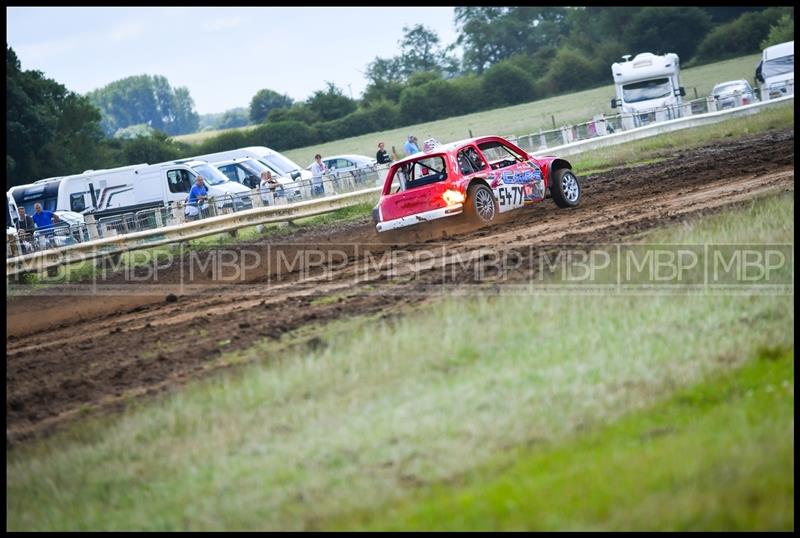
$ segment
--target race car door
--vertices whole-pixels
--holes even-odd
[[[544,198],[544,184],[542,172],[538,165],[510,145],[506,144],[499,140],[492,140],[477,145],[490,167],[489,182],[499,202],[499,211],[502,213],[542,199]]]

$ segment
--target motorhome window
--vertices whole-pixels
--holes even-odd
[[[794,56],[792,55],[781,57],[766,61],[763,65],[762,70],[762,75],[765,79],[776,76],[788,73],[792,73],[794,69]]]
[[[289,159],[278,154],[272,154],[267,156],[262,157],[261,160],[274,167],[279,171],[280,175],[287,175],[296,170],[300,169],[299,165],[289,160]]]
[[[191,165],[192,170],[198,174],[203,176],[207,185],[218,185],[223,184],[229,181],[228,177],[226,176],[213,166],[207,164]]]
[[[478,146],[488,161],[492,169],[498,169],[513,165],[524,160],[524,156],[518,153],[510,148],[499,142],[494,141],[481,144]]]
[[[628,103],[633,103],[671,96],[671,86],[668,78],[655,79],[623,85],[623,100]]]
[[[444,158],[440,156],[434,156],[410,162],[397,169],[395,173],[395,177],[399,174],[406,179],[403,182],[401,178],[400,184],[405,183],[405,191],[434,183],[442,181],[447,178],[447,172]],[[394,187],[394,177],[392,183]]]
[[[75,193],[70,195],[70,207],[71,211],[77,212],[81,212],[85,210],[85,198],[83,193]]]

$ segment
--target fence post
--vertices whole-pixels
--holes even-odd
[[[567,131],[567,127],[562,125],[561,129],[561,133],[563,144],[568,144],[569,142]]]
[[[87,214],[84,218],[90,238],[90,240],[94,240],[99,239],[99,234],[97,225],[94,214]]]
[[[547,144],[546,137],[543,131],[540,129],[539,135],[540,143],[540,148],[538,149],[542,150],[547,148]]]
[[[707,103],[708,111],[711,112],[715,112],[716,110],[716,102],[713,96],[709,96],[705,99],[707,99]]]

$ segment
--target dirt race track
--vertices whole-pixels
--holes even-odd
[[[119,273],[105,282],[119,291],[97,295],[84,291],[92,286],[75,287],[77,295],[65,295],[66,287],[7,299],[7,444],[49,432],[85,414],[115,412],[133,399],[159,393],[224,367],[216,359],[224,352],[247,348],[263,338],[276,338],[301,326],[355,315],[370,314],[393,316],[403,306],[428,300],[435,284],[469,285],[473,268],[450,261],[452,256],[478,253],[487,248],[499,249],[524,246],[532,253],[563,243],[591,245],[631,239],[640,232],[696,214],[735,204],[769,192],[794,191],[794,130],[745,137],[672,155],[658,163],[629,168],[618,168],[583,179],[583,205],[573,210],[559,210],[551,200],[518,211],[494,226],[439,238],[418,236],[399,249],[377,242],[369,219],[306,230],[287,238],[269,239],[238,247],[259,255],[264,262],[240,275],[207,266],[187,277],[184,255],[158,274],[157,285],[141,284],[133,288]],[[279,262],[311,252],[339,254],[329,265],[282,267]],[[363,270],[365,261],[401,250],[406,254],[427,253],[391,267]],[[510,281],[530,279],[530,269],[525,265],[508,275]],[[234,282],[222,282],[225,277],[238,277]]]

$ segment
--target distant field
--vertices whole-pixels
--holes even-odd
[[[346,153],[373,155],[377,149],[377,142],[382,139],[390,149],[393,145],[402,154],[402,145],[408,135],[413,133],[421,140],[433,136],[445,142],[468,137],[470,129],[475,136],[484,134],[521,135],[553,128],[553,117],[557,126],[588,121],[596,114],[603,113],[610,114],[614,112],[609,106],[610,100],[614,95],[613,83],[602,87],[540,100],[524,104],[419,124],[340,140],[283,152],[290,158],[302,166],[309,164],[317,152],[327,155]],[[756,54],[683,70],[682,79],[689,100],[701,96],[708,95],[714,84],[721,81],[741,78],[751,81],[760,55]],[[209,131],[176,137],[180,142],[197,143],[224,131]]]

